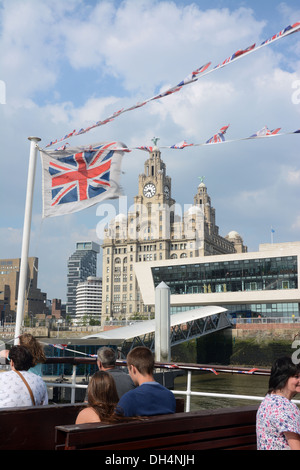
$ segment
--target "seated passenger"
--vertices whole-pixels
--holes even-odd
[[[33,365],[29,371],[32,372],[42,377],[42,364],[46,362],[46,358],[42,344],[32,335],[28,333],[25,333],[19,336],[19,344],[25,347],[29,350],[33,357]]]
[[[137,347],[130,351],[127,357],[127,365],[129,373],[134,383],[137,387],[129,391],[122,396],[118,405],[118,410],[128,417],[133,416],[148,416],[175,413],[176,407],[176,402],[174,394],[169,390],[154,380],[153,376],[154,364],[154,358],[152,352],[147,347]]]
[[[296,404],[291,402],[292,398],[298,393],[300,393],[300,365],[295,365],[289,357],[284,357],[276,360],[272,367],[269,382],[269,390],[259,407],[256,420],[257,446],[257,450],[300,450],[300,412]]]
[[[126,372],[116,365],[116,352],[112,348],[106,347],[100,347],[97,352],[97,363],[98,369],[109,373],[114,378],[119,399],[125,393],[135,387],[130,377]],[[85,401],[87,401],[87,392],[86,394]]]
[[[104,371],[98,371],[91,377],[87,391],[87,406],[82,410],[79,413],[76,420],[76,424],[99,422],[104,421],[109,422],[118,421],[121,416],[115,414],[116,407],[119,399],[114,379],[110,374]]]
[[[10,362],[11,371],[0,373],[0,408],[7,407],[15,407],[37,405],[48,405],[48,397],[47,388],[42,378],[28,370],[32,367],[33,356],[28,349],[22,346],[14,346],[10,349],[8,359]]]

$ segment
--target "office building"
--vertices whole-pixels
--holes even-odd
[[[76,289],[78,283],[86,280],[90,276],[97,276],[97,256],[100,251],[100,246],[94,242],[90,241],[84,242],[76,242],[76,251],[69,257],[68,264],[67,287],[67,294],[66,315],[72,318],[74,318],[76,314]]]
[[[80,323],[84,322],[88,322],[92,319],[98,322],[102,321],[101,320],[102,298],[102,279],[98,277],[89,276],[86,281],[80,282],[77,284],[76,295],[76,322]]]
[[[21,259],[17,258],[18,259],[0,259],[0,307],[2,320],[9,321],[15,321],[17,308],[19,283]],[[42,292],[38,287],[38,258],[34,257],[28,257],[27,276],[24,309],[24,318],[28,316],[33,317],[47,314],[47,305],[46,307],[47,294]]]

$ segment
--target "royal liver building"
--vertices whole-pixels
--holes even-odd
[[[144,173],[139,175],[138,188],[138,195],[134,197],[134,203],[127,214],[120,214],[110,221],[109,227],[105,231],[103,246],[103,264],[102,321],[127,319],[137,317],[148,319],[152,312],[150,307],[144,304],[135,275],[135,263],[141,263],[176,258],[192,258],[200,256],[242,252],[247,251],[242,239],[237,232],[231,232],[224,238],[219,235],[219,229],[215,222],[215,210],[211,205],[211,200],[207,192],[207,188],[203,181],[199,185],[192,204],[187,208],[181,208],[172,196],[172,189],[171,178],[166,173],[166,166],[162,160],[159,148],[155,144],[144,165]]]

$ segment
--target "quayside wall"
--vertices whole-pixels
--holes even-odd
[[[235,324],[232,328],[197,339],[195,347],[196,351],[196,362],[199,363],[231,365],[242,365],[248,367],[270,367],[275,359],[281,356],[286,355],[292,356],[297,353],[297,347],[299,350],[299,360],[300,358],[300,324],[296,323],[280,324],[276,323],[260,324],[246,324]]]

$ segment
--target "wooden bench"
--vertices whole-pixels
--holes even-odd
[[[0,409],[0,450],[55,450],[55,426],[62,424],[71,424],[75,423],[78,414],[83,404],[67,405],[52,405],[31,407],[9,408]]]
[[[4,408],[0,410],[0,450],[55,450],[55,427],[59,425],[70,425],[75,423],[77,415],[84,405],[82,402],[74,405],[69,404],[59,405],[52,405],[31,407],[9,408]],[[182,412],[184,409],[184,398],[176,398],[176,412]]]
[[[146,418],[141,421],[126,421],[121,423],[111,424],[96,423],[90,424],[56,426],[56,450],[177,450],[256,450],[256,416],[257,406],[250,407],[230,408],[164,415]]]

